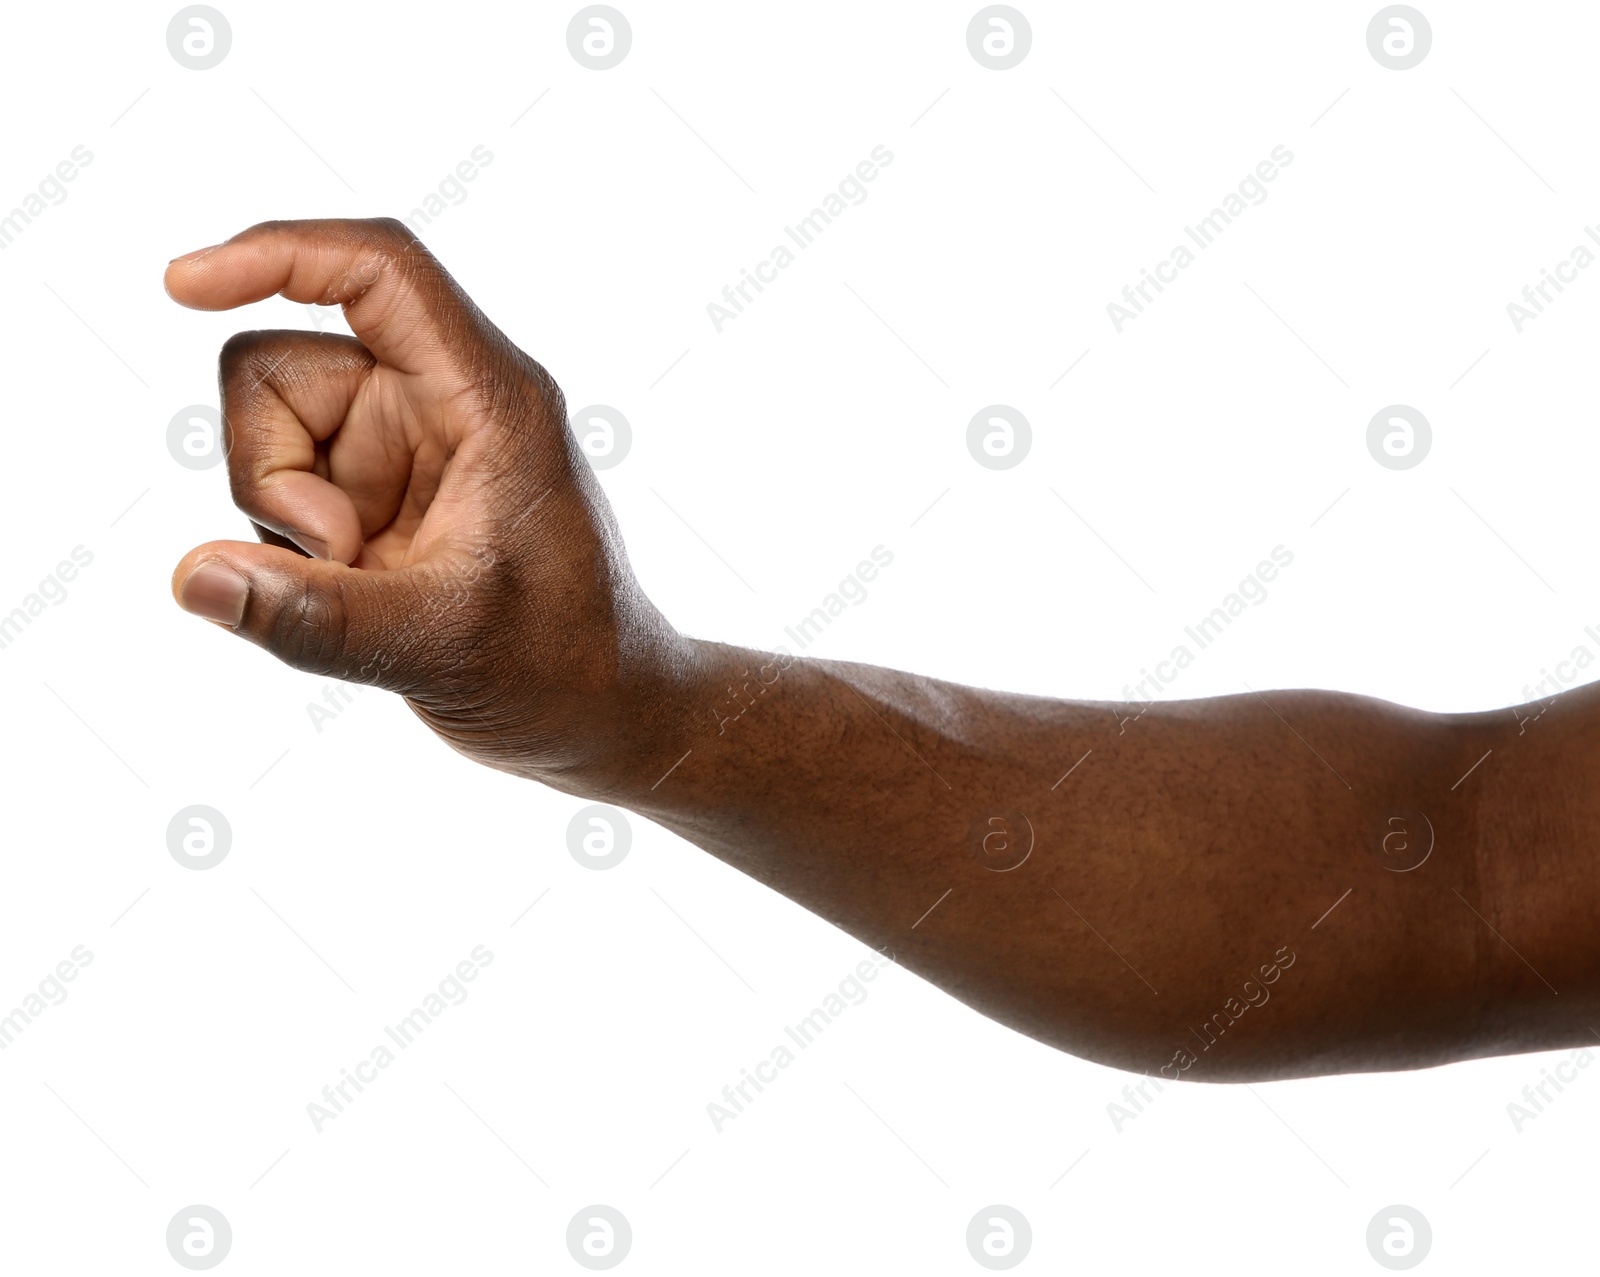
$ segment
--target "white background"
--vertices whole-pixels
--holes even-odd
[[[249,534],[219,470],[187,471],[165,449],[171,416],[215,397],[216,349],[237,328],[313,326],[309,310],[278,299],[232,315],[181,311],[160,288],[166,260],[272,217],[406,215],[480,144],[494,159],[422,236],[494,320],[556,375],[572,405],[613,404],[633,425],[632,453],[603,477],[646,590],[683,631],[769,648],[877,544],[895,561],[808,653],[883,663],[980,686],[1114,699],[1278,544],[1295,562],[1167,695],[1326,686],[1446,711],[1511,706],[1600,619],[1590,580],[1599,269],[1587,272],[1519,335],[1505,309],[1600,218],[1592,6],[1425,4],[1434,47],[1414,70],[1386,70],[1365,47],[1375,3],[1023,7],[1034,46],[1013,71],[980,67],[964,39],[977,4],[631,4],[628,58],[596,73],[567,52],[568,6],[222,4],[234,45],[214,70],[180,67],[164,44],[174,5],[14,6],[0,50],[0,210],[19,202],[79,144],[94,160],[0,255],[9,484],[0,613],[20,604],[76,545],[94,561],[0,656],[7,764],[0,1010],[16,1005],[78,944],[94,961],[0,1056],[0,1263],[11,1273],[177,1273],[162,1237],[180,1206],[209,1203],[234,1227],[224,1272],[571,1272],[566,1223],[590,1202],[622,1210],[635,1235],[623,1272],[978,1272],[963,1239],[976,1210],[1005,1202],[1032,1221],[1031,1272],[1378,1272],[1363,1239],[1375,1211],[1404,1202],[1432,1222],[1428,1272],[1549,1271],[1586,1253],[1600,1070],[1588,1071],[1518,1133],[1505,1107],[1565,1054],[1250,1087],[1172,1087],[1118,1132],[1106,1110],[1130,1078],[1018,1037],[894,967],[720,1135],[705,1110],[867,955],[857,942],[638,817],[629,858],[605,873],[575,864],[564,837],[578,801],[466,764],[382,692],[364,691],[319,733],[306,711],[325,686],[174,607],[171,566],[197,542]],[[319,1135],[305,1109],[478,944],[495,960],[448,1013]],[[1280,144],[1293,165],[1119,336],[1105,308]],[[893,164],[720,335],[705,308],[880,144]],[[1014,470],[983,470],[965,451],[967,420],[993,402],[1027,415],[1034,447]],[[222,810],[234,834],[226,861],[194,873],[167,854],[167,821],[194,802]],[[1385,470],[1366,451],[1367,421],[1398,402],[1432,422],[1433,450],[1414,470]]]

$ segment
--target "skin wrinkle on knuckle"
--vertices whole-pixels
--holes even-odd
[[[246,375],[271,335],[270,330],[244,330],[233,334],[225,340],[219,351],[219,379],[225,390],[229,383]]]
[[[348,612],[338,591],[319,588],[310,578],[293,584],[276,610],[268,635],[269,645],[287,664],[316,673],[333,673],[344,668],[345,630]]]
[[[392,216],[385,215],[354,224],[358,227],[369,227],[375,232],[387,235],[390,240],[398,245],[403,246],[409,243],[420,243],[406,223]]]

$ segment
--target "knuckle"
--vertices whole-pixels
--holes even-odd
[[[566,423],[569,413],[563,390],[544,366],[519,349],[517,353],[521,358],[527,378],[536,387],[539,398],[546,413],[551,420]]]
[[[270,390],[303,371],[303,361],[295,358],[296,353],[312,347],[303,332],[281,330],[252,330],[235,334],[224,343],[219,358],[219,374],[223,395],[243,399],[253,397],[263,386]]]
[[[239,446],[241,434],[225,416],[224,421],[224,442],[227,478],[230,496],[236,508],[252,518],[258,518],[261,513],[259,497],[262,477],[260,463],[253,455],[253,450],[247,446]]]
[[[396,248],[402,248],[411,244],[420,243],[417,236],[406,223],[392,216],[383,216],[369,220],[368,225],[378,232],[381,238]]]
[[[223,343],[219,357],[219,365],[225,382],[240,369],[247,367],[265,346],[272,335],[268,330],[248,330],[235,333]]]
[[[228,451],[227,466],[230,495],[235,507],[254,518],[258,512],[259,477],[246,456],[230,447]]]
[[[269,646],[286,663],[309,672],[343,676],[346,663],[348,611],[342,588],[336,585],[317,585],[308,580],[295,583],[276,611],[266,638]]]
[[[230,498],[237,509],[253,521],[273,531],[282,526],[270,498],[272,476],[267,464],[260,457],[244,449],[229,454],[227,467]]]
[[[431,260],[428,251],[408,228],[392,219],[374,219],[363,224],[358,250],[337,281],[331,285],[325,297],[345,303],[358,299],[378,284],[385,275],[401,279],[414,277],[421,263]]]

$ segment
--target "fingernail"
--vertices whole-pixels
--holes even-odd
[[[307,535],[295,534],[294,539],[304,550],[314,558],[326,560],[330,558],[328,542]]]
[[[213,251],[222,245],[216,244],[189,252],[170,260],[169,265],[179,262],[188,262],[199,258]]]
[[[247,580],[235,570],[218,561],[212,560],[200,563],[184,581],[180,591],[180,605],[188,612],[231,627],[237,627],[243,619],[249,588]]]

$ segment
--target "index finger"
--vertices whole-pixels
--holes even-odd
[[[271,221],[258,224],[221,244],[172,260],[165,273],[165,290],[178,303],[201,311],[229,309],[279,295],[298,302],[322,305],[342,304],[353,334],[381,361],[404,372],[425,372],[445,357],[447,341],[482,318],[464,292],[403,222],[387,219]]]

